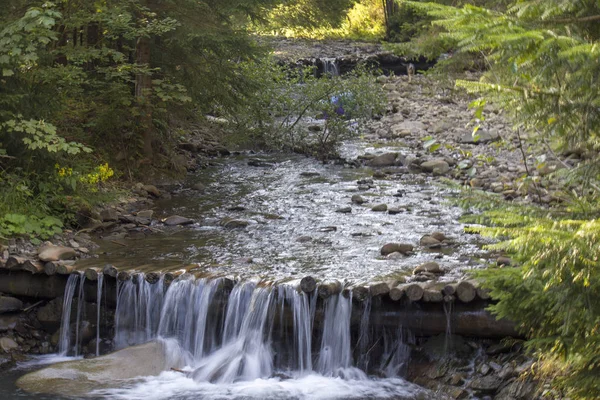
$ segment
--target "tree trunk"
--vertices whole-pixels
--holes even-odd
[[[150,100],[152,85],[152,76],[148,73],[138,73],[136,77],[135,95],[139,105],[141,114],[140,119],[140,128],[142,133],[143,147],[143,154],[150,162],[153,156],[152,139],[152,109]],[[150,39],[146,37],[141,37],[137,39],[136,48],[136,64],[139,66],[150,66]]]

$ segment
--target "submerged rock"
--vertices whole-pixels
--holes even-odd
[[[186,225],[193,224],[194,220],[185,217],[174,215],[162,220],[163,223],[168,226]]]

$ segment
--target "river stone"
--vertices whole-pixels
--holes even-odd
[[[366,203],[366,200],[361,196],[357,194],[355,196],[354,194],[351,198],[352,203],[359,204],[359,205],[362,204]]]
[[[225,219],[220,223],[226,228],[244,228],[248,226],[249,222],[244,220],[232,219]]]
[[[389,207],[388,209],[388,213],[391,215],[396,215],[401,213],[403,211],[400,208],[396,207]]]
[[[38,255],[38,258],[42,261],[46,262],[50,261],[69,260],[76,258],[76,252],[73,248],[60,246],[49,245],[51,246],[44,246]]]
[[[21,300],[14,298],[15,297],[0,296],[0,314],[5,313],[17,311],[21,310],[23,308],[23,304]]]
[[[143,218],[148,219],[152,218],[154,212],[152,211],[154,210],[142,210],[138,212],[137,212],[136,216],[140,218]]]
[[[402,254],[407,255],[412,251],[414,247],[410,244],[394,243],[389,243],[384,245],[381,249],[381,255],[386,256],[393,253],[397,252]]]
[[[387,153],[375,157],[368,162],[367,164],[372,167],[388,167],[396,165],[398,153]]]
[[[102,222],[117,221],[118,221],[119,218],[117,210],[116,210],[112,208],[107,208],[100,211],[100,218]]]
[[[489,130],[491,131],[481,129],[477,131],[476,135],[478,138],[476,141],[471,131],[466,133],[461,137],[460,142],[466,144],[483,144],[495,141],[500,140],[500,134],[495,130]]]
[[[15,329],[19,320],[19,316],[17,315],[11,314],[13,315],[0,315],[0,332],[6,332],[6,331]]]
[[[168,226],[186,225],[193,224],[194,220],[184,217],[176,215],[174,215],[162,220],[163,223]]]
[[[345,207],[339,208],[334,212],[339,213],[347,214],[352,212],[352,208],[349,206]]]
[[[450,165],[443,159],[437,158],[421,163],[420,165],[422,170],[433,173],[437,175],[442,175],[446,173],[450,170]]]
[[[167,340],[153,341],[142,345],[130,347],[101,357],[63,362],[25,375],[17,381],[17,387],[31,393],[43,393],[71,397],[84,397],[92,390],[116,387],[122,385],[125,380],[131,379],[141,376],[155,376],[166,370],[184,367],[184,356],[175,344],[174,340]]]
[[[192,185],[192,189],[198,191],[203,191],[207,188],[206,187],[204,184],[200,183],[194,183],[196,184]]]
[[[159,197],[161,194],[160,190],[153,185],[145,185],[141,188],[144,190],[155,197]]]
[[[426,247],[432,248],[436,248],[441,246],[441,242],[432,236],[430,235],[424,235],[420,240],[420,245]]]
[[[502,383],[502,381],[499,377],[492,375],[476,378],[472,382],[471,380],[470,386],[474,391],[482,393],[491,394],[495,393],[498,390]]]
[[[420,265],[414,269],[413,274],[417,274],[421,273],[426,272],[437,274],[439,274],[443,272],[440,267],[438,263],[434,262],[427,262],[425,263]]]
[[[8,337],[3,337],[1,338],[0,339],[0,349],[7,353],[18,348],[19,347],[17,343],[12,339]]]
[[[372,207],[371,210],[375,212],[386,212],[387,210],[388,209],[386,204],[379,204]]]
[[[442,242],[447,239],[444,233],[437,231],[435,232],[433,232],[430,236],[441,242]]]

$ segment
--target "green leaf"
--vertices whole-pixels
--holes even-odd
[[[10,77],[14,75],[14,71],[11,69],[2,69],[2,76],[5,77]]]

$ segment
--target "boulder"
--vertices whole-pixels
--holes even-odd
[[[443,272],[440,267],[438,263],[434,262],[428,262],[423,264],[422,264],[415,268],[413,272],[415,275],[423,272],[427,272],[437,274],[439,274]]]
[[[143,218],[148,219],[152,218],[154,212],[152,211],[154,210],[142,210],[138,212],[137,212],[136,216],[139,218]]]
[[[398,159],[398,153],[386,153],[381,155],[377,156],[370,160],[367,164],[372,167],[388,167],[397,165]]]
[[[375,212],[386,212],[388,208],[386,204],[379,204],[372,207],[371,210]]]
[[[349,206],[345,207],[339,208],[335,210],[336,213],[340,213],[347,214],[352,212],[352,208]]]
[[[420,245],[426,247],[432,248],[436,248],[441,246],[441,242],[437,239],[430,235],[424,235],[420,240]]]
[[[470,384],[471,389],[482,394],[493,394],[499,389],[502,384],[502,380],[498,377],[494,375],[485,376],[473,379]]]
[[[351,198],[352,203],[359,204],[359,205],[362,204],[366,203],[366,200],[361,196],[357,194],[355,196],[354,194]]]
[[[23,304],[21,300],[14,298],[15,297],[0,296],[0,314],[5,313],[17,311],[19,311],[23,308]]]
[[[125,380],[131,379],[142,376],[155,376],[172,368],[182,368],[184,364],[184,355],[174,339],[151,341],[142,345],[130,347],[101,357],[63,362],[25,375],[17,381],[17,387],[31,393],[40,393],[79,398],[86,397],[92,390],[109,388],[121,386]]]
[[[495,141],[502,139],[499,134],[496,130],[485,130],[481,129],[476,133],[477,141],[471,132],[466,133],[461,137],[460,142],[466,144],[483,144]]]
[[[165,218],[161,221],[168,226],[187,225],[195,223],[192,219],[176,215]]]
[[[448,172],[450,168],[449,164],[445,160],[440,158],[437,158],[421,163],[420,166],[423,171],[432,173],[438,175],[442,175]]]
[[[102,222],[117,221],[118,221],[119,218],[118,213],[115,209],[111,208],[107,208],[100,211],[100,218]]]
[[[40,260],[46,262],[51,261],[70,260],[75,258],[77,253],[73,248],[61,246],[48,245],[41,248],[38,257]]]
[[[410,244],[394,243],[389,243],[384,245],[381,249],[381,255],[386,256],[393,253],[400,253],[406,255],[407,255],[412,251],[414,247]]]

